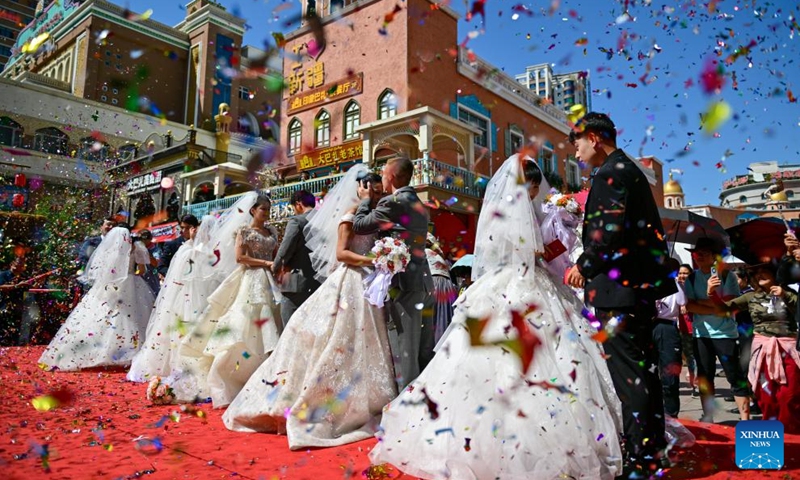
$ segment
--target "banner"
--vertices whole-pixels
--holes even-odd
[[[145,228],[153,234],[153,243],[163,243],[177,238],[180,236],[179,223],[177,222],[170,223],[152,226]],[[140,229],[131,232],[135,234],[144,229]]]

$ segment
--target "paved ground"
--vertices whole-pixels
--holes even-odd
[[[737,407],[734,402],[725,402],[724,397],[730,395],[730,386],[724,377],[715,377],[716,394],[714,419],[714,423],[728,425],[735,425],[739,419],[738,413],[731,413],[727,410]],[[692,397],[690,387],[686,378],[686,369],[682,370],[681,397],[681,409],[679,417],[698,421],[703,413],[701,402],[699,397]],[[754,420],[760,418],[760,416],[753,416]]]

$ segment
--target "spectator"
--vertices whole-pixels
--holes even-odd
[[[154,296],[157,296],[160,286],[160,282],[157,268],[159,264],[159,259],[161,255],[158,245],[154,243],[152,233],[150,230],[144,229],[139,234],[139,239],[146,248],[149,255],[149,264],[143,267],[145,271],[141,272],[142,278],[147,284]]]
[[[664,402],[664,410],[667,415],[676,418],[680,410],[680,400],[681,340],[678,324],[681,308],[686,306],[686,297],[681,283],[676,277],[677,292],[656,301],[656,323],[653,330],[653,340],[658,352],[658,359]],[[670,267],[677,272],[680,264],[674,259],[669,259]]]
[[[687,370],[687,380],[690,386],[692,393],[692,397],[698,397],[699,395],[696,378],[697,369],[696,362],[694,355],[693,338],[692,315],[687,309],[685,304],[680,307],[680,312],[678,326],[681,336],[681,345],[682,353]],[[684,284],[693,271],[692,266],[687,264],[681,264],[676,279],[679,284],[681,289],[684,289]]]
[[[160,280],[163,280],[169,268],[170,262],[180,246],[190,237],[190,229],[199,227],[199,222],[194,215],[189,214],[182,217],[180,221],[180,236],[163,244],[161,248],[161,254],[157,268]]]
[[[0,346],[19,346],[19,341],[24,310],[24,294],[27,288],[21,282],[26,269],[26,262],[24,257],[16,257],[10,264],[8,270],[0,271]]]
[[[800,354],[795,347],[798,335],[798,327],[794,320],[797,309],[797,293],[776,283],[776,271],[772,264],[767,263],[754,267],[755,289],[730,301],[724,302],[712,293],[720,284],[719,278],[712,276],[708,283],[708,289],[711,298],[727,311],[740,310],[748,310],[753,322],[753,353],[749,366],[749,381],[758,404],[761,408],[764,419],[776,419],[784,425],[785,432],[793,434],[800,433]],[[800,250],[795,250],[800,260]]]
[[[434,338],[437,343],[451,322],[453,315],[453,303],[457,297],[457,291],[455,286],[450,277],[450,266],[445,259],[437,238],[428,232],[425,250],[427,262],[432,275],[434,287],[433,292],[434,302],[433,306],[434,328]]]
[[[731,389],[742,420],[749,420],[750,415],[749,402],[749,390],[747,381],[739,363],[738,329],[735,320],[726,314],[721,314],[717,305],[707,294],[709,280],[715,278],[720,280],[719,286],[714,293],[724,301],[732,300],[740,295],[737,278],[726,271],[717,271],[715,265],[722,249],[710,238],[699,238],[694,249],[689,249],[698,268],[687,279],[684,286],[688,302],[686,307],[693,314],[694,349],[703,414],[700,421],[713,422],[713,403],[715,392],[714,377],[716,369],[716,358],[720,362]]]

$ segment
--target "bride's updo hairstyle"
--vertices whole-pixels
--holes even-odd
[[[250,215],[253,216],[254,210],[263,205],[266,205],[268,208],[271,207],[271,199],[267,196],[259,193],[253,205],[249,210]]]
[[[538,185],[542,183],[542,172],[538,166],[535,162],[529,159],[525,159],[523,162],[523,173],[525,181],[530,184],[534,184]]]

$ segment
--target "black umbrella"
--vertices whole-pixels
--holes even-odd
[[[784,236],[787,230],[786,225],[782,219],[765,217],[751,220],[726,229],[730,236],[732,254],[741,259],[750,265],[754,265],[779,259],[784,255],[786,249],[784,245]],[[788,224],[794,231],[800,231],[800,223],[793,221]]]
[[[686,210],[679,210],[659,208],[659,212],[667,241],[673,242],[673,247],[677,242],[695,245],[700,238],[711,238],[722,249],[729,247],[729,234],[715,219],[702,216]]]

